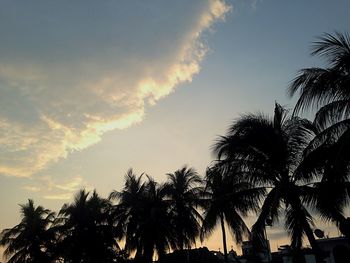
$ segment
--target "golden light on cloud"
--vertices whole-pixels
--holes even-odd
[[[51,61],[32,59],[0,65],[0,78],[6,85],[1,86],[4,92],[18,107],[9,104],[7,112],[0,114],[0,150],[3,154],[0,158],[0,174],[12,176],[28,177],[62,158],[66,158],[72,152],[82,150],[99,142],[105,132],[117,129],[125,129],[143,120],[147,105],[153,105],[159,100],[169,95],[182,83],[192,81],[194,75],[200,73],[200,65],[208,49],[201,39],[203,31],[210,29],[213,23],[224,18],[225,14],[232,8],[223,0],[206,0],[197,5],[193,3],[194,13],[181,13],[181,19],[185,22],[178,35],[170,34],[163,39],[149,38],[150,42],[154,41],[154,53],[151,57],[144,49],[149,47],[141,45],[145,39],[136,39],[121,49],[111,41],[109,57],[104,54],[106,42],[102,38],[92,53],[79,53],[80,45],[76,46],[77,54],[73,53],[71,59]],[[110,25],[111,33],[118,26],[126,21]],[[130,45],[135,46],[133,52],[127,53]],[[50,52],[52,47],[49,42],[46,47]],[[154,27],[150,19],[150,31]],[[177,25],[179,21],[170,21]],[[67,35],[67,41],[73,36]],[[168,33],[165,27],[164,34]],[[177,15],[174,19],[180,19]],[[92,42],[97,40],[93,37]]]
[[[21,188],[30,192],[38,192],[40,191],[40,187],[36,186],[32,186],[28,185],[29,186],[24,186]]]
[[[53,200],[67,200],[71,199],[72,195],[72,193],[63,193],[65,194],[61,194],[43,195],[44,199]]]
[[[29,192],[35,193],[39,193],[44,199],[53,200],[68,200],[72,198],[76,192],[81,189],[85,189],[88,191],[92,191],[93,189],[83,178],[82,176],[74,176],[71,178],[63,180],[50,177],[52,176],[46,176],[42,177],[31,179],[31,184],[22,186],[21,188]]]

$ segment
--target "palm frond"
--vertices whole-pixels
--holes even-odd
[[[244,237],[249,238],[250,234],[249,228],[247,226],[242,218],[232,206],[232,209],[228,209],[228,210],[224,212],[225,218],[225,222],[226,220],[229,229],[237,244],[241,244],[243,240]]]
[[[342,99],[341,93],[339,90],[339,85],[335,85],[340,77],[338,71],[330,69],[316,68],[307,68],[299,71],[299,73],[292,81],[288,89],[289,94],[291,98],[299,89],[299,98],[294,108],[293,115],[295,115],[308,109],[316,109],[334,100]]]
[[[314,122],[317,127],[321,130],[325,130],[326,129],[332,125],[350,117],[350,105],[349,100],[337,100],[335,101],[329,102],[329,103],[321,107],[317,112],[315,116]]]
[[[350,39],[348,34],[336,32],[334,35],[326,33],[315,42],[312,48],[312,55],[318,55],[323,56],[328,60],[329,66],[328,68],[310,68],[302,69],[292,81],[288,89],[288,92],[291,97],[299,90],[299,98],[294,109],[293,115],[308,109],[317,109],[335,101],[345,100],[349,101],[350,97],[349,91],[350,81]],[[338,114],[344,113],[343,111]]]
[[[265,242],[264,229],[265,229],[267,220],[271,220],[273,223],[277,223],[280,212],[281,206],[281,196],[282,194],[279,188],[273,188],[267,195],[261,208],[260,214],[259,215],[251,230],[251,237],[253,242],[253,246],[258,250],[262,247],[266,246]]]
[[[346,33],[335,32],[334,36],[333,34],[325,33],[321,36],[320,36],[318,41],[314,42],[312,49],[312,55],[318,55],[325,56],[331,64],[337,64],[340,58],[346,56],[350,56],[350,36]]]
[[[318,133],[315,137],[308,145],[305,149],[304,152],[304,156],[308,155],[309,154],[318,147],[319,147],[323,144],[331,144],[337,141],[342,134],[347,131],[350,127],[350,119],[346,119],[346,120],[341,121],[325,129]]]
[[[303,242],[303,237],[305,233],[306,228],[310,228],[310,226],[314,226],[313,219],[310,213],[302,206],[298,204],[294,204],[287,207],[286,211],[285,222],[285,226],[287,231],[291,237],[291,244],[292,248],[296,249],[300,249],[302,246]]]

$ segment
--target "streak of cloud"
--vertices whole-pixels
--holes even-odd
[[[0,11],[0,34],[5,41],[0,46],[0,135],[0,174],[11,176],[28,177],[60,159],[65,158],[72,152],[82,150],[100,141],[103,133],[116,129],[124,129],[143,120],[146,107],[171,94],[182,83],[192,81],[193,76],[200,71],[200,64],[208,49],[203,40],[203,32],[211,28],[214,22],[222,20],[231,7],[224,0],[186,1],[136,3],[132,1],[105,1],[97,5],[91,1],[78,2],[63,1],[55,2],[39,1],[29,4],[14,0],[6,2]]]
[[[30,192],[38,192],[40,191],[40,187],[36,186],[28,185],[29,186],[24,186],[21,188]]]
[[[63,180],[56,179],[49,176],[44,176],[35,178],[31,178],[31,184],[22,186],[22,189],[31,192],[35,193],[39,193],[44,199],[53,200],[67,200],[72,199],[75,193],[81,189],[85,189],[88,191],[92,191],[93,189],[88,183],[88,182],[84,180],[82,176],[78,175],[71,178]]]

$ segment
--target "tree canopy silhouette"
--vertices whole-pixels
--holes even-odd
[[[229,129],[227,135],[220,138],[214,146],[214,151],[221,160],[235,167],[238,176],[256,186],[264,186],[268,192],[264,199],[258,219],[252,228],[252,237],[255,244],[262,243],[264,239],[264,230],[267,219],[275,223],[280,217],[283,210],[285,219],[284,225],[291,238],[291,247],[298,250],[302,247],[303,236],[307,236],[310,244],[318,255],[318,261],[322,262],[319,249],[312,231],[313,224],[313,217],[307,209],[318,197],[314,190],[322,175],[321,171],[315,162],[312,155],[308,155],[308,147],[317,134],[317,130],[311,122],[305,119],[288,115],[286,109],[276,103],[273,119],[261,114],[251,114],[243,116],[234,122]]]
[[[201,214],[198,212],[197,208],[200,204],[202,187],[202,181],[197,172],[193,168],[189,168],[185,167],[168,174],[168,197],[170,200],[171,211],[173,224],[177,234],[177,249],[190,248],[195,242],[197,237],[199,237],[202,218]]]
[[[54,233],[49,228],[53,222],[55,214],[49,210],[39,206],[35,207],[33,200],[29,199],[27,204],[20,205],[21,216],[22,218],[20,223],[11,229],[6,229],[1,232],[0,243],[1,245],[6,247],[4,254],[8,259],[8,263],[20,263],[24,262],[33,263],[39,263],[51,262],[51,252],[47,249],[54,240]]]
[[[250,183],[238,181],[236,176],[226,173],[224,169],[218,165],[207,169],[205,181],[205,188],[203,204],[204,211],[201,237],[202,241],[206,237],[210,236],[219,222],[221,226],[225,262],[228,263],[227,252],[225,222],[237,243],[241,243],[243,240],[243,236],[248,237],[250,233],[249,229],[246,225],[242,217],[247,216],[249,211],[257,212],[259,204],[259,200],[264,192],[264,189],[260,188],[253,188]]]
[[[114,238],[114,230],[109,216],[110,204],[108,200],[100,198],[95,190],[89,198],[89,192],[87,192],[83,189],[78,192],[75,197],[73,203],[64,205],[61,210],[58,217],[55,222],[56,226],[56,230],[60,236],[57,246],[58,254],[67,262],[77,263],[78,262],[113,262],[118,246]]]
[[[295,115],[301,111],[312,108],[317,110],[314,122],[321,132],[318,135],[310,145],[309,149],[313,151],[314,159],[324,164],[323,171],[323,183],[317,190],[326,194],[319,194],[318,200],[315,200],[315,204],[321,212],[321,216],[326,219],[335,221],[343,234],[350,238],[350,219],[345,218],[345,209],[349,200],[349,187],[348,183],[350,155],[350,40],[349,34],[336,32],[335,34],[325,34],[318,39],[314,44],[312,50],[312,55],[316,55],[324,57],[328,63],[327,68],[321,68],[317,67],[302,69],[297,77],[294,79],[289,88],[289,94],[292,96],[299,91],[299,97],[294,110]]]
[[[348,34],[336,32],[334,35],[327,33],[320,37],[314,44],[312,48],[312,55],[316,55],[324,57],[328,63],[328,68],[323,68],[315,67],[302,69],[299,74],[292,82],[289,88],[289,94],[292,96],[299,91],[299,97],[295,106],[294,112],[296,113],[314,107],[317,111],[315,122],[321,126],[325,126],[329,123],[335,123],[345,118],[349,118],[350,110],[350,38]]]
[[[166,198],[169,193],[169,188],[167,184],[157,184],[154,180],[147,176],[147,181],[142,183],[142,176],[136,176],[130,169],[125,177],[125,183],[122,191],[113,191],[109,197],[118,201],[114,208],[114,218],[122,230],[125,238],[125,249],[130,253],[136,250],[135,259],[138,262],[152,262],[155,251],[160,259],[172,248],[175,250],[177,242],[177,235],[172,224],[172,215],[170,212],[170,202]]]

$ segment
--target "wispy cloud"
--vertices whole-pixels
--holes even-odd
[[[248,0],[250,1],[250,5],[253,10],[256,10],[259,3],[263,1],[261,0]]]
[[[40,191],[40,187],[36,186],[29,185],[25,186],[24,186],[21,188],[30,192],[38,192]]]
[[[70,192],[73,192],[81,188],[83,181],[82,177],[77,177],[73,178],[69,181],[63,184],[57,184],[54,186],[58,189]]]
[[[73,5],[65,1],[56,2],[54,7],[48,3],[42,2],[38,5],[18,5],[20,1],[11,1],[2,9],[7,11],[0,19],[0,34],[8,41],[0,46],[0,89],[2,94],[0,101],[3,109],[0,114],[0,174],[27,177],[45,168],[51,163],[68,156],[70,152],[82,150],[100,141],[103,133],[116,129],[124,129],[142,121],[147,105],[153,105],[159,100],[169,95],[182,83],[192,81],[193,76],[200,71],[200,64],[208,49],[202,38],[202,33],[211,28],[214,22],[222,20],[231,7],[223,0],[208,0],[204,1],[176,1],[168,6],[169,3],[149,2],[136,6],[131,3],[123,6],[116,2],[101,3],[97,6],[88,1]],[[65,4],[70,5],[70,12],[66,11]]]
[[[68,200],[72,198],[72,194],[70,193],[62,193],[60,194],[56,194],[46,195],[42,196],[46,199],[51,200]]]
[[[32,178],[30,184],[22,186],[22,189],[26,190],[26,191],[39,193],[44,199],[55,200],[68,200],[72,198],[76,192],[81,189],[85,189],[88,191],[94,190],[88,183],[88,182],[78,175],[68,179],[62,180],[57,178],[53,178],[50,176],[44,176],[36,178]]]

